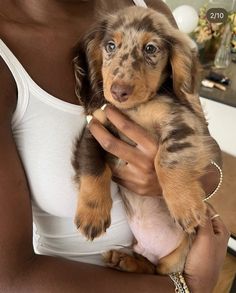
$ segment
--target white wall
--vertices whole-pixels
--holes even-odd
[[[209,128],[211,135],[215,138],[219,145],[222,150],[232,155],[236,156],[236,108],[204,98],[200,98],[205,113],[209,124]]]

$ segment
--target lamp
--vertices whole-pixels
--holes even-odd
[[[184,32],[188,34],[192,32],[197,26],[199,18],[198,15],[197,11],[191,6],[187,5],[182,5],[174,9],[173,14],[174,17],[180,31]]]

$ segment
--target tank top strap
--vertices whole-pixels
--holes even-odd
[[[144,0],[133,0],[134,4],[137,6],[139,6],[147,8],[147,6]]]
[[[18,93],[17,96],[17,105],[14,113],[12,119],[12,125],[13,127],[20,121],[24,114],[28,104],[29,96],[29,92],[26,73],[25,72],[23,67],[11,51],[4,42],[0,39],[0,56],[4,61],[11,72],[14,79],[16,83]]]

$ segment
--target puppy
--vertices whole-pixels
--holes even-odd
[[[206,206],[203,201],[205,194],[199,181],[210,161],[215,159],[214,140],[210,137],[196,90],[197,85],[198,65],[196,55],[191,49],[189,38],[171,25],[165,16],[149,8],[129,7],[107,16],[97,24],[79,45],[75,62],[75,69],[77,84],[77,94],[85,110],[86,115],[92,114],[117,136],[126,141],[133,143],[106,121],[100,107],[105,103],[112,104],[131,119],[147,130],[158,143],[159,147],[153,163],[163,192],[163,197],[146,197],[137,195],[120,186],[121,193],[124,200],[130,226],[137,242],[133,249],[137,254],[131,256],[118,251],[110,251],[105,256],[106,264],[117,269],[134,272],[168,274],[174,272],[183,271],[185,261],[196,227],[204,224],[206,213]],[[112,205],[110,185],[112,175],[109,163],[120,164],[119,160],[106,153],[86,128],[75,146],[73,164],[76,174],[75,179],[78,184],[78,205],[74,223],[86,237],[91,240],[105,232],[110,224],[110,213]]]

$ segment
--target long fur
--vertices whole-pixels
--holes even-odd
[[[198,98],[198,62],[196,54],[192,49],[190,40],[187,36],[171,25],[167,18],[156,11],[139,7],[130,7],[113,14],[106,15],[85,37],[79,45],[75,59],[75,70],[77,85],[76,90],[78,97],[83,105],[86,114],[92,114],[106,102],[114,105],[138,124],[145,128],[159,142],[159,148],[153,163],[163,191],[163,201],[152,198],[147,199],[132,193],[120,186],[127,210],[127,214],[138,244],[135,251],[142,254],[157,266],[156,271],[164,274],[183,269],[187,253],[196,227],[204,224],[206,207],[203,201],[204,194],[199,179],[205,172],[210,160],[215,158],[216,154],[213,149],[214,141],[209,135],[205,118]],[[110,223],[111,197],[108,186],[112,177],[109,171],[109,158],[85,128],[84,134],[78,140],[74,155],[74,164],[77,180],[80,181],[78,205],[75,222],[80,231],[92,240],[105,232]],[[126,265],[118,265],[113,263],[114,258],[109,253],[106,259],[109,265],[123,270],[141,272],[154,270],[145,261],[135,258],[131,260],[129,255]],[[177,237],[170,251],[163,253],[161,246],[165,246],[161,236],[163,231],[168,231],[170,239]],[[150,239],[149,243],[157,241],[156,246],[140,248],[140,242],[144,236]],[[146,224],[150,227],[150,216],[154,231],[147,234]],[[124,140],[128,139],[119,131],[118,136]],[[136,220],[141,217],[142,221],[138,225],[138,230]],[[106,121],[106,127],[111,127]],[[162,255],[160,260],[156,255]],[[148,51],[153,49],[155,47],[153,53]],[[99,168],[95,165],[99,161]],[[117,162],[115,157],[112,162]]]

